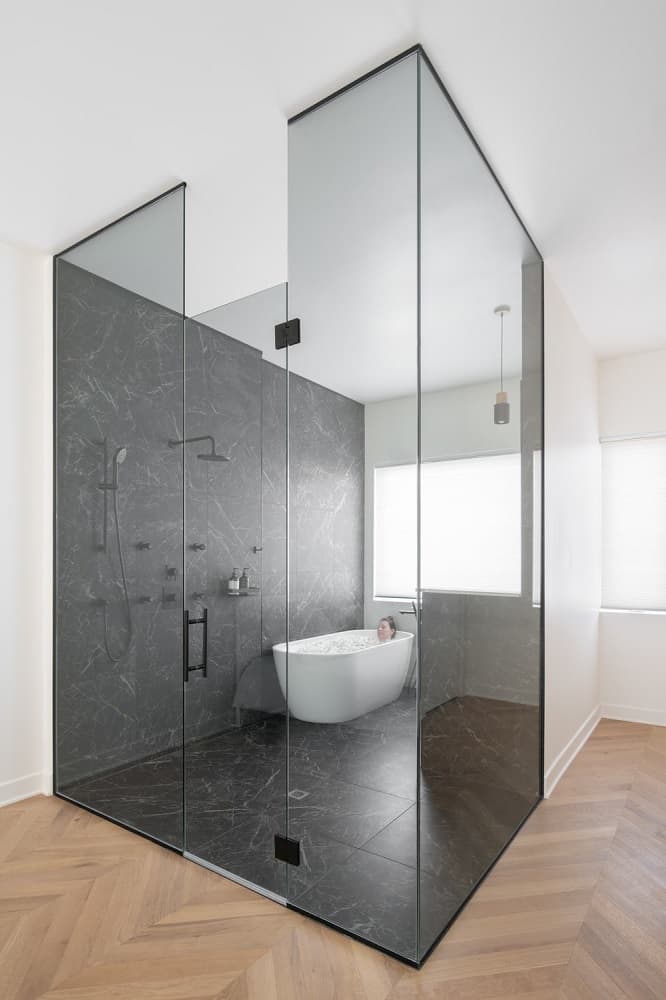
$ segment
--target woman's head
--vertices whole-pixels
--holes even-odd
[[[385,641],[394,638],[397,630],[395,622],[392,616],[387,616],[380,619],[377,628],[377,633],[379,641]]]

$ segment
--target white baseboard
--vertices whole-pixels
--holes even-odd
[[[52,795],[52,775],[45,772],[37,772],[20,778],[0,783],[0,807],[11,804],[36,795]]]
[[[550,796],[560,779],[584,745],[596,727],[602,715],[602,706],[597,706],[587,717],[553,762],[544,775],[544,792],[546,799]]]
[[[666,726],[666,710],[604,703],[601,707],[601,711],[602,717],[615,720],[640,723],[652,725]]]
[[[509,702],[524,705],[538,706],[538,700],[531,700],[526,692],[518,689],[514,689],[504,686],[500,687],[489,684],[478,683],[474,683],[467,686],[464,691],[464,695],[487,699]]]

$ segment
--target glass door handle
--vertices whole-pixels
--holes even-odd
[[[184,682],[188,682],[190,673],[201,670],[204,678],[207,678],[207,649],[208,627],[208,608],[203,608],[201,618],[190,619],[189,614],[189,609],[185,609],[183,613],[183,678]],[[198,664],[190,666],[189,661],[189,629],[191,625],[203,625],[203,655],[202,662]]]

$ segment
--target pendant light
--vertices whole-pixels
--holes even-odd
[[[508,393],[504,391],[503,380],[503,358],[504,334],[503,327],[504,315],[510,313],[510,306],[505,304],[497,306],[494,310],[494,314],[500,316],[500,391],[496,393],[496,401],[494,405],[494,424],[499,425],[509,424],[510,419],[510,405],[508,401]]]

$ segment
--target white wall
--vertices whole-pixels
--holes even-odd
[[[637,434],[666,433],[666,350],[628,355],[599,362],[599,430],[601,438]]]
[[[545,275],[545,691],[545,766],[547,795],[599,719],[600,694],[598,632],[601,580],[601,475],[598,421],[596,359],[547,268]]]
[[[602,612],[600,616],[600,652],[602,713],[604,717],[661,725],[666,725],[666,615],[640,612]]]
[[[0,603],[3,619],[2,663],[0,673],[0,804],[50,790],[51,754],[51,452],[51,405],[50,258],[0,243],[0,308],[2,335],[0,377],[0,425],[3,429],[2,484],[0,491],[0,551],[4,557],[0,579]]]
[[[665,667],[666,633],[666,613],[628,612],[602,612],[600,618],[600,648],[602,712],[606,717],[666,725],[666,673]],[[666,349],[605,360],[599,362],[599,413],[601,438],[639,434],[666,434]]]

